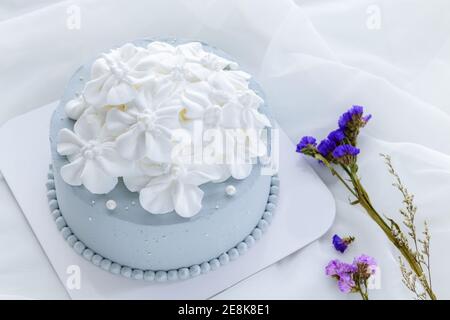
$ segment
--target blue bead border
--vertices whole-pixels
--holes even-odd
[[[181,268],[174,270],[160,270],[156,271],[150,270],[134,269],[127,266],[123,266],[99,255],[89,248],[74,235],[71,229],[67,226],[66,222],[59,209],[56,193],[52,165],[50,165],[46,183],[48,204],[51,212],[51,216],[62,236],[75,251],[77,253],[90,262],[106,271],[132,279],[161,282],[180,280],[185,280],[218,269],[221,265],[225,265],[242,255],[261,238],[264,232],[266,232],[273,218],[276,207],[277,206],[280,182],[277,175],[272,176],[271,181],[270,191],[265,210],[260,220],[257,225],[249,235],[242,241],[232,248],[213,259],[199,264]]]

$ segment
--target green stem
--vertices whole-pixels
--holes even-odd
[[[324,163],[334,176],[336,176],[348,190],[349,191],[356,197],[357,197],[357,194],[355,192],[342,177],[331,165],[328,161],[328,160],[323,157],[322,155],[318,154],[317,153],[314,157],[315,159]]]
[[[369,300],[368,292],[367,287],[367,283],[365,283],[364,288],[361,285],[359,278],[358,280],[357,278],[355,282],[356,286],[356,290],[361,296],[363,300]]]
[[[349,172],[347,168],[346,172],[348,173],[354,187],[354,189],[357,194],[357,198],[359,202],[369,215],[381,228],[388,238],[400,252],[405,259],[408,263],[411,269],[418,277],[422,278],[426,277],[421,266],[416,260],[414,254],[406,247],[397,241],[396,237],[392,233],[391,227],[390,227],[372,205],[370,200],[367,194],[355,172]],[[432,300],[436,300],[436,296],[429,285],[426,285],[424,289],[425,289],[429,296]]]

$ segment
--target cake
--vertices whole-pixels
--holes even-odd
[[[50,211],[58,229],[66,241],[78,254],[104,270],[130,278],[152,281],[183,280],[214,270],[245,253],[268,228],[276,206],[279,183],[278,176],[264,174],[262,160],[270,155],[269,129],[272,125],[262,91],[249,74],[241,70],[238,64],[222,51],[202,43],[169,39],[135,41],[102,54],[78,69],[71,79],[60,102],[51,119],[50,138],[52,159],[47,184]]]

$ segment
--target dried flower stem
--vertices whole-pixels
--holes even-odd
[[[415,222],[415,216],[417,211],[417,207],[414,203],[414,196],[410,194],[392,165],[391,159],[389,155],[380,154],[384,159],[390,174],[394,177],[395,181],[393,184],[401,193],[403,197],[404,208],[400,209],[400,212],[403,217],[403,224],[407,230],[407,234],[413,242],[414,247],[411,249],[407,238],[402,232],[397,236],[402,242],[404,246],[408,249],[414,257],[415,262],[419,265],[421,274],[416,274],[417,278],[413,278],[409,277],[409,281],[414,281],[414,291],[407,285],[414,294],[415,292],[417,299],[424,299],[424,295],[416,291],[415,283],[420,282],[420,283],[431,299],[433,299],[433,295],[431,278],[430,255],[429,247],[431,238],[426,220],[424,223],[423,239],[419,239],[417,234]],[[405,268],[401,268],[403,280],[408,277],[409,273],[405,273]]]
[[[365,279],[361,279],[357,277],[355,280],[355,291],[359,293],[361,296],[363,300],[369,300],[368,289],[367,280]]]
[[[394,220],[377,212],[360,180],[358,173],[357,157],[361,150],[356,147],[360,129],[366,126],[372,115],[364,115],[363,106],[354,105],[341,115],[338,122],[339,128],[329,133],[326,138],[318,143],[315,137],[309,136],[303,136],[297,145],[296,152],[302,153],[307,156],[311,156],[327,167],[330,171],[356,199],[349,202],[353,205],[360,204],[371,218],[377,223],[388,238],[399,251],[404,259],[400,258],[400,267],[405,285],[414,293],[418,299],[436,299],[431,284],[430,253],[430,234],[427,224],[425,223],[422,239],[418,237],[415,222],[415,216],[417,209],[414,203],[414,196],[410,194],[393,167],[389,156],[383,155],[390,174],[393,175],[395,181],[393,185],[402,193],[404,208],[400,209],[403,220],[402,227]],[[334,167],[339,166],[346,175],[345,179]],[[420,284],[425,292],[419,292],[416,285]],[[365,283],[358,283],[360,289]],[[403,261],[407,263],[408,269]],[[363,291],[359,290],[363,296]]]
[[[358,170],[357,165],[341,166],[351,182],[351,187],[344,179],[328,162],[319,155],[316,159],[321,160],[355,197],[357,200],[351,203],[356,204],[360,204],[368,214],[380,227],[394,246],[397,248],[410,267],[411,271],[407,271],[406,266],[401,262],[401,268],[404,284],[420,299],[426,298],[425,292],[422,294],[417,291],[416,283],[419,281],[423,288],[430,299],[435,300],[436,296],[433,291],[431,285],[431,276],[429,260],[429,248],[430,234],[427,226],[425,224],[424,239],[418,239],[415,226],[415,214],[417,209],[413,202],[413,196],[410,195],[393,168],[388,156],[383,155],[389,168],[389,172],[395,177],[396,181],[394,185],[399,189],[403,196],[406,207],[400,211],[404,219],[403,223],[408,230],[408,235],[412,240],[414,245],[414,249],[410,248],[408,240],[398,224],[393,219],[387,218],[383,218],[374,207],[357,174]],[[419,252],[419,244],[423,246]],[[364,298],[362,290],[360,290],[362,297]]]

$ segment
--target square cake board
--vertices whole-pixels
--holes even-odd
[[[301,156],[295,153],[295,147],[286,135],[280,129],[279,164],[280,192],[278,205],[273,221],[263,236],[247,253],[219,269],[189,280],[160,283],[129,279],[109,273],[95,266],[76,253],[64,240],[51,217],[47,201],[45,184],[50,161],[49,127],[51,115],[59,102],[54,102],[8,121],[0,130],[0,169],[14,196],[57,274],[72,299],[205,299],[210,298],[305,246],[325,233],[332,224],[335,214],[335,202],[330,192],[308,164]]]

